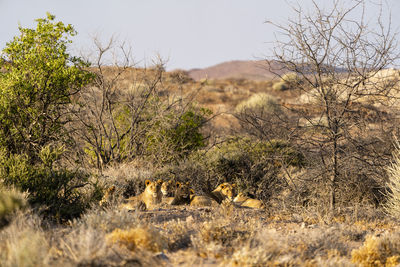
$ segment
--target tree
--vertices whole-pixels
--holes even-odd
[[[65,126],[71,120],[66,108],[72,101],[71,97],[78,92],[86,84],[91,80],[92,76],[85,68],[89,65],[80,58],[71,56],[67,49],[70,42],[69,38],[76,35],[74,28],[61,22],[55,22],[55,16],[48,14],[46,18],[36,20],[37,24],[36,29],[19,27],[20,35],[15,37],[3,50],[0,66],[1,71],[0,76],[0,146],[6,148],[7,153],[26,154],[33,163],[39,161],[38,155],[42,148],[49,144],[68,141],[68,133]]]
[[[286,105],[292,116],[296,116],[297,125],[292,125],[291,138],[296,138],[296,142],[309,152],[319,156],[318,164],[322,167],[320,174],[328,185],[330,210],[334,211],[337,200],[336,196],[340,180],[344,181],[349,172],[362,174],[368,177],[376,169],[382,167],[385,157],[389,156],[383,148],[384,135],[391,132],[390,116],[380,107],[392,103],[395,83],[384,82],[390,80],[384,77],[384,69],[394,64],[399,57],[396,53],[397,40],[389,25],[385,27],[382,16],[378,16],[374,24],[367,25],[365,18],[366,3],[362,0],[347,1],[348,5],[335,0],[329,10],[322,9],[313,1],[313,9],[309,14],[299,6],[292,8],[297,16],[285,25],[269,22],[278,28],[282,35],[276,42],[273,51],[273,61],[268,61],[270,69],[275,73],[290,72],[296,74],[298,78],[286,81],[293,88],[297,88],[302,94],[303,103],[294,103]],[[353,14],[361,10],[361,17],[357,20],[352,19]],[[366,117],[365,113],[372,114],[370,119]],[[380,128],[375,125],[383,122]]]

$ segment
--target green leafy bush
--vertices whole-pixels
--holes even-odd
[[[34,207],[44,208],[43,213],[61,222],[81,215],[85,209],[89,207],[91,201],[97,201],[92,197],[84,198],[83,194],[78,190],[88,184],[88,175],[79,171],[73,171],[63,168],[57,168],[56,164],[64,150],[62,147],[54,148],[47,146],[42,149],[39,155],[42,162],[34,164],[30,162],[28,156],[23,154],[14,154],[8,155],[3,151],[0,156],[0,177],[6,185],[13,185],[22,190],[29,192],[28,199],[29,203]]]
[[[211,113],[210,110],[203,108],[192,108],[185,110],[181,115],[174,111],[164,116],[159,117],[148,132],[146,136],[146,149],[148,154],[152,157],[155,162],[163,164],[164,163],[174,162],[187,156],[192,152],[198,149],[205,147],[206,143],[206,139],[201,130]]]
[[[65,25],[61,22],[55,22],[53,15],[47,14],[47,18],[36,20],[37,24],[36,29],[32,29],[19,27],[20,35],[15,37],[2,51],[2,60],[0,60],[0,67],[3,71],[0,74],[0,146],[4,147],[8,152],[14,154],[19,153],[27,155],[31,161],[38,160],[37,156],[42,147],[54,141],[68,141],[68,132],[65,127],[67,123],[71,120],[66,107],[71,101],[71,96],[75,94],[86,84],[91,80],[92,76],[88,71],[82,70],[89,65],[79,58],[71,56],[67,51],[67,46],[71,42],[68,38],[77,34],[71,25]]]

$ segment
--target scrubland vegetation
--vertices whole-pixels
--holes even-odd
[[[21,34],[8,43],[2,54],[0,83],[0,266],[338,266],[397,266],[400,262],[400,162],[398,101],[400,71],[385,69],[398,58],[393,53],[394,39],[383,30],[379,36],[382,42],[368,41],[364,28],[335,32],[347,14],[336,6],[327,18],[319,11],[316,21],[304,16],[296,29],[280,26],[292,39],[275,50],[274,71],[281,76],[278,80],[258,81],[239,79],[194,81],[184,70],[166,72],[162,61],[147,68],[135,68],[129,47],[112,40],[105,44],[95,40],[95,48],[90,57],[75,57],[68,52],[70,37],[76,34],[72,26],[57,22],[52,14],[38,20],[36,29],[20,28]],[[312,38],[317,53],[299,49],[295,59],[291,58],[297,43],[307,44]],[[162,196],[161,181],[171,181],[173,195]],[[185,204],[178,201],[160,201],[161,197],[174,197],[173,193],[184,194]],[[241,197],[252,199],[257,208],[245,206],[244,201],[234,201],[239,191]],[[330,28],[322,37],[303,25]],[[149,206],[142,192],[151,185],[148,196],[157,200]],[[325,41],[339,37],[344,41],[332,47]],[[110,55],[117,55],[115,64],[106,63]],[[195,196],[199,197],[201,205],[191,205]],[[215,195],[215,188],[231,194]],[[345,66],[339,71],[337,65]],[[308,38],[297,38],[308,34]]]

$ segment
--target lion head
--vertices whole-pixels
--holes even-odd
[[[226,182],[221,184],[211,193],[218,198],[219,202],[227,198],[228,199],[232,201],[233,199],[236,194],[236,184],[231,184]]]
[[[146,187],[145,189],[145,193],[150,196],[152,196],[156,198],[160,196],[161,192],[161,186],[163,182],[161,179],[155,182],[149,181],[151,180],[146,180],[145,183]]]
[[[175,192],[176,188],[175,184],[173,180],[168,180],[170,181],[164,181],[161,186],[161,191],[163,195],[163,197],[173,197]]]

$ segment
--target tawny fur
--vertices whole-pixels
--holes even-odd
[[[238,205],[242,207],[255,208],[260,209],[264,209],[265,207],[262,201],[256,199],[252,199],[252,198],[246,196],[241,192],[234,198],[233,202]]]
[[[138,209],[142,210],[146,209],[147,210],[154,209],[157,205],[161,203],[162,200],[161,185],[163,181],[161,180],[156,181],[158,182],[153,182],[149,180],[145,181],[146,186],[145,190],[140,195],[128,198],[124,204],[123,203],[122,208],[130,210]]]
[[[164,181],[161,186],[161,190],[163,197],[174,197],[174,195],[176,187],[175,182],[172,180],[168,180],[170,181]]]
[[[174,199],[175,192],[176,188],[175,182],[172,180],[168,180],[170,181],[164,181],[161,186],[162,199],[162,203],[164,203],[170,205]]]
[[[221,204],[223,200],[227,199],[231,201],[232,201],[236,193],[236,184],[231,184],[226,182],[221,184],[215,189],[215,190],[211,192],[210,196],[220,204]]]
[[[200,207],[205,206],[218,206],[218,203],[213,199],[209,197],[205,196],[198,196],[192,195],[191,197],[190,206]]]

